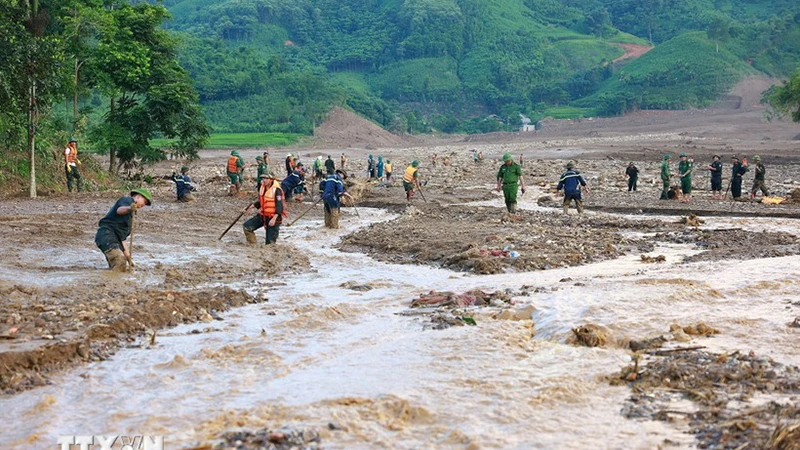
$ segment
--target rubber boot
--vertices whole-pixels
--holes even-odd
[[[510,214],[516,214],[517,210],[517,204],[515,203],[511,203],[508,208]]]
[[[582,214],[584,211],[582,200],[578,200],[576,202],[578,214]]]
[[[105,252],[104,253],[110,269],[117,272],[126,272],[128,269],[128,262],[122,251],[118,249],[112,249]]]
[[[563,209],[563,213],[565,214],[569,214],[569,204],[564,204]]]
[[[331,210],[330,227],[334,229],[338,229],[339,227],[340,208],[332,208]]]
[[[324,213],[324,224],[326,228],[332,228],[331,215],[332,215],[331,211],[327,208],[325,208]]]
[[[243,229],[247,244],[253,244],[253,245],[257,244],[257,239],[255,234],[254,231]]]

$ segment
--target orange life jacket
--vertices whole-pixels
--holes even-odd
[[[227,172],[232,173],[238,173],[239,171],[238,163],[239,157],[232,155],[231,155],[228,160],[227,168]]]
[[[270,186],[262,185],[259,190],[259,200],[261,209],[260,213],[262,216],[271,217],[276,215],[277,209],[277,204],[276,195],[281,185],[274,179]]]
[[[70,151],[69,152],[65,154],[66,162],[68,164],[76,163],[78,159],[77,154],[77,147],[76,145],[68,144],[67,147]]]

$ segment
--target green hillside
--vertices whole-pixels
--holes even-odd
[[[705,105],[753,69],[777,76],[793,73],[800,60],[800,4],[786,0],[661,0],[655,3],[632,0],[173,0],[165,2],[174,18],[167,26],[183,39],[180,61],[190,73],[213,128],[227,132],[277,132],[308,133],[332,104],[345,105],[393,131],[425,131],[446,119],[450,129],[470,131],[481,117],[496,113],[515,126],[520,113],[536,118],[569,105],[585,110],[615,115],[631,108],[679,108]],[[636,62],[612,64],[624,52],[617,43],[649,44],[656,43],[656,48]]]

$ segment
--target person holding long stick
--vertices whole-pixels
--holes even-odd
[[[420,186],[418,176],[418,168],[420,164],[418,160],[414,160],[405,170],[402,179],[407,201],[410,204],[412,200],[414,195],[414,190]]]
[[[258,199],[251,205],[259,208],[258,213],[243,224],[243,230],[248,244],[256,244],[257,240],[254,231],[264,227],[266,234],[266,244],[272,244],[277,242],[282,221],[286,216],[284,194],[280,184],[272,173],[262,174],[262,181],[260,185]],[[242,211],[246,212],[249,207]]]
[[[98,248],[102,251],[111,270],[121,272],[127,271],[129,267],[133,267],[133,262],[129,245],[126,240],[132,232],[133,216],[138,209],[152,204],[152,195],[147,189],[139,188],[130,192],[130,196],[126,196],[119,198],[106,215],[99,222],[98,230],[95,237],[95,242]]]

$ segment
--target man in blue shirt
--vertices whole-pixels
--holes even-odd
[[[191,202],[196,200],[192,193],[195,189],[191,179],[188,175],[189,166],[182,166],[180,175],[175,175],[173,172],[173,180],[176,185],[177,200],[180,202]]]
[[[336,173],[327,176],[326,179],[320,182],[319,187],[322,197],[324,208],[325,227],[335,229],[339,229],[340,197],[347,194],[344,182],[347,177],[346,171],[339,169],[334,172]]]
[[[588,194],[589,190],[585,180],[575,168],[575,164],[571,161],[566,164],[567,171],[561,175],[557,188],[558,191],[564,190],[563,211],[567,215],[571,201],[575,200],[576,206],[579,214],[583,213],[583,206],[581,194],[581,187],[585,188]]]

